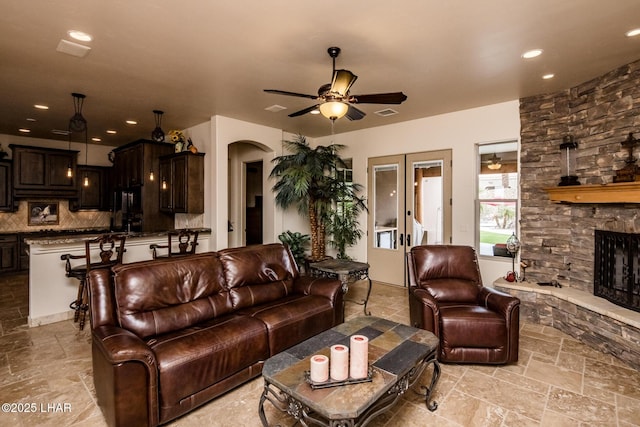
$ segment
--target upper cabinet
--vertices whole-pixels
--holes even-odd
[[[201,153],[182,152],[175,154],[161,157],[160,162],[160,210],[164,212],[197,214],[204,213],[204,158],[205,154]]]
[[[43,197],[76,198],[78,195],[76,183],[77,176],[77,155],[79,151],[30,147],[15,145],[10,145],[13,155],[13,180],[14,194],[15,198],[26,197]],[[73,173],[71,179],[67,175],[67,171],[70,166]]]
[[[12,162],[8,160],[0,160],[0,211],[7,212],[14,211],[15,209],[13,202],[12,192]]]
[[[78,175],[78,199],[70,200],[69,207],[70,211],[89,210],[96,210],[107,211],[110,209],[111,201],[110,177],[112,168],[108,167],[84,165],[78,165],[77,171]],[[85,185],[84,179],[86,175],[88,185]]]

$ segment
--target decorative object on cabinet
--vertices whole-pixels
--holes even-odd
[[[2,144],[0,144],[0,160],[4,159],[8,154],[4,149],[2,146]]]
[[[28,202],[28,226],[55,225],[59,224],[59,202]]]
[[[616,174],[614,178],[614,183],[625,182],[634,182],[638,173],[638,168],[636,164],[636,160],[633,155],[633,150],[635,146],[638,141],[633,137],[633,133],[629,133],[627,139],[621,143],[622,147],[626,148],[628,152],[628,156],[625,162],[625,166],[621,169],[616,171]]]
[[[153,110],[155,118],[155,127],[151,134],[152,140],[159,142],[164,142],[165,134],[161,127],[162,116],[164,112],[160,110]]]
[[[575,174],[576,164],[576,157],[577,145],[572,135],[567,135],[563,137],[563,142],[560,146],[561,156],[561,182],[557,185],[562,186],[567,186],[580,185],[578,178]]]

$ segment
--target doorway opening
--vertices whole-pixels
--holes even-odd
[[[263,195],[262,191],[263,185],[263,161],[254,161],[256,162],[245,163],[245,241],[246,245],[263,244]]]

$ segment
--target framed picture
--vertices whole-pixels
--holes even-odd
[[[59,224],[59,202],[28,202],[28,226],[54,225]]]

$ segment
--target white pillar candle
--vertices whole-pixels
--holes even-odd
[[[350,362],[350,377],[354,379],[359,379],[366,378],[368,374],[368,337],[361,335],[354,335],[350,337],[350,351],[351,355]]]
[[[327,381],[329,376],[329,357],[322,355],[312,355],[310,363],[310,378],[313,382],[317,382],[319,383]]]
[[[349,348],[344,345],[331,345],[330,368],[330,376],[332,380],[338,381],[342,381],[347,379],[349,374]]]

